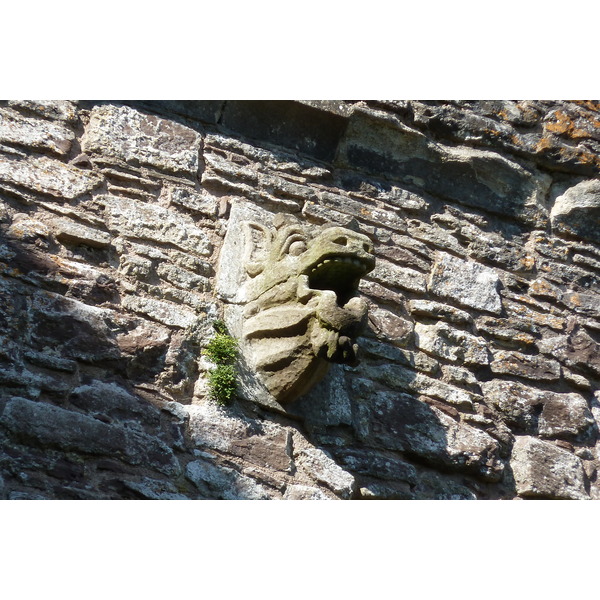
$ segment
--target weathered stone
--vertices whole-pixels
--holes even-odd
[[[203,292],[210,290],[210,281],[205,277],[198,275],[169,263],[162,263],[157,267],[156,272],[160,277],[181,288]]]
[[[217,211],[217,207],[218,199],[204,190],[198,192],[191,188],[174,186],[168,189],[168,197],[169,201],[177,205],[182,206],[188,210],[209,216],[214,217]]]
[[[394,456],[388,456],[373,449],[363,450],[352,449],[344,450],[335,456],[339,459],[342,465],[353,472],[383,479],[389,480],[406,482],[410,485],[416,485],[418,478],[417,470],[413,465]]]
[[[54,100],[37,101],[23,100],[11,100],[7,103],[12,107],[25,109],[46,118],[59,120],[67,122],[74,122],[78,120],[77,109],[74,103],[70,101]]]
[[[185,469],[186,477],[202,491],[206,490],[211,496],[217,499],[236,500],[263,500],[272,498],[273,494],[250,478],[243,475],[232,469],[202,460],[189,462]]]
[[[115,313],[109,310],[90,306],[77,300],[47,292],[34,294],[31,301],[33,321],[31,333],[32,346],[37,352],[49,347],[60,351],[61,358],[71,359],[91,363],[96,363],[119,358],[119,352],[108,324],[115,322]]]
[[[378,365],[374,368],[363,368],[365,374],[393,389],[431,396],[442,400],[452,405],[458,406],[468,410],[472,409],[474,402],[481,398],[477,395],[421,373],[397,364]]]
[[[465,147],[453,147],[430,141],[424,134],[407,126],[397,117],[375,110],[358,108],[353,112],[339,151],[339,161],[346,166],[367,170],[376,173],[385,172],[387,176],[422,188],[432,194],[464,204],[537,224],[543,224],[547,215],[543,199],[551,181],[549,177],[527,170],[517,163],[497,153]]]
[[[376,392],[372,397],[372,403],[368,405],[369,412],[363,416],[368,422],[368,439],[378,442],[387,449],[405,452],[407,456],[414,455],[432,464],[455,470],[470,472],[489,480],[499,480],[503,470],[503,464],[500,459],[498,442],[486,433],[463,423],[458,422],[437,408],[428,405],[407,394],[383,392]]]
[[[308,473],[308,474],[319,482],[324,484],[335,493],[341,497],[347,499],[351,497],[355,490],[356,484],[354,477],[349,473],[344,470],[322,450],[315,448],[308,448],[300,451],[296,459],[296,464]]]
[[[518,352],[498,351],[493,354],[493,359],[489,366],[493,373],[513,375],[533,380],[540,380],[555,381],[560,378],[560,366],[558,362],[545,359],[539,355],[526,355]]]
[[[74,389],[69,397],[69,401],[79,408],[95,414],[108,416],[121,421],[131,420],[155,426],[160,425],[160,411],[155,407],[135,396],[116,384],[99,381],[94,381],[90,384],[81,386]]]
[[[464,306],[492,313],[499,314],[502,309],[502,303],[498,290],[500,283],[499,278],[494,270],[479,264],[468,262],[448,255],[444,255],[434,264],[428,286],[429,291],[435,294],[455,301]]]
[[[45,447],[96,455],[117,456],[128,463],[136,465],[144,464],[167,474],[175,474],[179,467],[172,450],[157,438],[117,425],[109,425],[94,418],[45,403],[37,402],[21,398],[14,398],[8,401],[0,419],[0,423],[15,435],[37,443]]]
[[[171,244],[182,250],[207,257],[211,252],[211,244],[205,231],[197,227],[191,218],[160,206],[145,204],[135,200],[106,195],[103,200],[106,205],[108,216],[107,223],[110,230],[129,238],[134,238],[167,244]]]
[[[501,346],[519,348],[527,348],[533,346],[536,341],[536,337],[527,331],[537,331],[529,324],[523,324],[507,319],[498,319],[486,316],[481,316],[476,321],[477,332],[487,335],[495,340],[499,341]]]
[[[560,361],[568,366],[596,376],[600,375],[600,345],[582,328],[577,327],[570,333],[566,336],[558,336],[549,340],[548,344],[539,348],[545,352],[550,353]]]
[[[24,356],[27,361],[34,365],[53,370],[61,371],[69,373],[74,373],[77,369],[77,364],[75,361],[63,358],[58,356],[54,356],[47,351],[43,352],[25,351]]]
[[[279,471],[286,472],[290,471],[292,467],[290,440],[290,433],[286,430],[276,426],[266,427],[261,435],[253,435],[240,439],[232,439],[228,447],[228,452],[258,466]]]
[[[500,412],[507,423],[518,430],[533,435],[539,435],[550,438],[571,438],[587,432],[594,422],[586,401],[581,395],[574,393],[565,394],[536,389],[533,384],[529,385],[503,380],[493,380],[481,384],[486,403]]]
[[[551,443],[538,440],[532,437],[523,436],[516,438],[512,453],[510,464],[514,476],[517,492],[521,497],[544,498],[585,499],[590,498],[585,490],[584,475],[581,460],[569,452],[558,447]]]
[[[189,415],[189,423],[188,432],[190,439],[197,447],[213,449],[241,457],[258,466],[285,472],[290,468],[291,462],[288,434],[286,429],[274,424],[263,423],[261,432],[256,423],[244,417],[229,413],[212,402],[205,402],[186,407],[186,411]]]
[[[319,488],[302,485],[287,485],[283,498],[285,500],[329,500],[334,499],[327,495]]]
[[[437,319],[441,319],[458,324],[468,324],[472,323],[472,317],[466,312],[452,306],[429,300],[410,300],[408,304],[411,314],[418,316],[423,316]]]
[[[110,234],[104,231],[86,226],[71,220],[61,219],[57,219],[52,222],[56,237],[61,242],[73,244],[84,244],[91,247],[100,248],[104,248],[110,245],[111,238]]]
[[[145,477],[140,481],[131,481],[127,480],[123,481],[124,486],[137,493],[144,499],[157,500],[183,500],[190,499],[185,495],[177,492],[177,488],[171,483],[167,481],[157,480]]]
[[[35,219],[30,218],[26,215],[20,214],[16,214],[13,218],[13,222],[7,230],[6,233],[8,237],[27,243],[42,243],[47,247],[50,240],[51,234],[50,228],[45,224]]]
[[[488,356],[487,345],[483,339],[463,331],[453,328],[442,322],[438,322],[432,326],[420,323],[415,324],[415,343],[419,349],[440,358],[455,362],[473,365],[488,365]]]
[[[173,303],[147,298],[132,296],[124,296],[122,300],[123,307],[134,312],[142,314],[165,325],[182,328],[188,327],[196,323],[200,317],[193,312]]]
[[[371,339],[364,339],[362,343],[362,347],[366,354],[379,358],[384,358],[388,361],[412,368],[430,374],[435,374],[439,369],[439,363],[422,352],[416,352],[400,348]]]
[[[0,109],[0,142],[4,142],[27,146],[32,148],[48,150],[60,155],[64,155],[69,151],[75,135],[73,131],[63,125],[42,120],[24,117],[14,110],[6,109]]]
[[[411,486],[403,482],[383,482],[374,480],[363,481],[359,491],[360,498],[367,500],[406,500],[413,499],[414,495],[412,491]]]
[[[458,482],[446,476],[433,472],[428,471],[421,474],[418,479],[416,487],[413,492],[413,499],[418,500],[475,500],[479,498],[473,490]]]
[[[395,212],[383,210],[374,205],[369,204],[365,202],[358,202],[348,197],[341,196],[327,192],[322,192],[317,194],[319,201],[326,207],[333,208],[339,212],[385,227],[398,231],[405,231],[405,220]]]
[[[325,161],[331,160],[335,154],[338,143],[346,124],[346,119],[338,114],[290,101],[228,101],[223,109],[222,122],[225,127],[252,139],[267,141],[297,153]]]
[[[33,191],[49,195],[57,199],[70,200],[91,191],[100,185],[102,179],[95,173],[77,168],[47,157],[35,157],[19,160],[13,160],[0,155],[0,180],[23,187]]]
[[[444,380],[450,383],[462,386],[468,386],[472,387],[477,385],[478,381],[474,374],[470,370],[452,365],[442,365],[441,369],[444,377]]]
[[[140,112],[125,106],[104,105],[95,107],[92,111],[89,123],[82,141],[82,149],[85,153],[117,158],[134,165],[143,164],[162,170],[196,176],[199,165],[198,159],[201,137],[196,131],[175,122]]]
[[[576,313],[589,317],[600,319],[600,293],[564,292],[559,299],[567,306]]]
[[[545,403],[539,421],[539,432],[541,437],[548,438],[572,438],[584,433],[595,423],[587,403],[581,395],[574,393],[567,394],[551,394]]]
[[[600,181],[594,179],[582,182],[570,188],[562,195],[557,198],[550,214],[551,222],[553,230],[559,233],[586,239],[600,244]]]
[[[405,236],[400,236],[396,235],[392,238],[395,245],[389,246],[381,244],[378,248],[378,255],[395,263],[402,266],[416,269],[425,272],[429,271],[432,264],[432,260],[428,258],[424,258],[419,255],[412,249],[404,247],[406,243],[402,246],[398,243],[397,239],[405,239]],[[382,237],[380,233],[378,238]]]
[[[411,322],[401,317],[386,309],[375,307],[370,307],[369,312],[369,326],[379,339],[390,342],[395,345],[404,346],[409,340],[412,334],[414,326]]]
[[[333,364],[326,377],[306,394],[299,398],[287,411],[291,414],[303,416],[307,425],[314,424],[318,426],[335,426],[343,424],[348,425],[352,424],[352,402],[348,392],[343,366]]]
[[[414,292],[424,293],[426,290],[426,278],[424,274],[407,268],[400,267],[390,262],[379,259],[375,268],[368,277],[388,287],[395,287]]]
[[[548,327],[557,331],[561,331],[565,329],[566,321],[563,317],[553,314],[542,313],[531,309],[518,302],[511,301],[510,299],[504,298],[503,305],[510,320],[516,322],[513,324],[520,326],[537,326]],[[518,298],[518,300],[524,300],[524,298]]]

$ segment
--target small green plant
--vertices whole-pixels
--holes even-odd
[[[211,361],[217,364],[229,364],[234,361],[237,355],[237,343],[235,339],[230,336],[225,334],[217,333],[213,339],[209,342],[204,351],[204,355]]]
[[[216,320],[213,324],[213,327],[215,331],[219,334],[228,335],[228,332],[227,327],[224,321],[220,320]]]
[[[229,403],[235,396],[237,385],[235,370],[233,365],[238,353],[238,348],[237,341],[229,335],[225,324],[221,321],[217,321],[213,325],[216,332],[215,336],[207,345],[203,353],[209,360],[217,365],[216,368],[211,370],[208,375],[208,382],[210,393],[210,397],[219,403],[224,405]]]
[[[210,391],[210,396],[220,404],[225,405],[229,403],[234,398],[237,388],[236,375],[233,365],[219,365],[208,373],[208,380]]]

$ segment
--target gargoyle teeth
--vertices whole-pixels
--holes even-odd
[[[326,259],[320,262],[315,266],[311,269],[311,273],[314,273],[325,265],[329,263],[341,263],[350,264],[354,266],[359,267],[363,270],[366,270],[364,264],[360,259],[351,257],[338,257],[331,259]]]

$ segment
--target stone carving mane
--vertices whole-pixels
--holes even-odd
[[[356,293],[361,278],[375,267],[373,244],[367,236],[351,229],[333,225],[313,226],[301,223],[289,215],[276,215],[272,227],[255,221],[243,221],[237,235],[244,237],[244,270],[248,278],[239,296],[243,305],[239,333],[241,350],[248,367],[254,371],[271,396],[281,405],[288,404],[307,391],[324,377],[332,362],[354,365],[358,363],[356,338],[365,324],[367,316],[367,303]]]

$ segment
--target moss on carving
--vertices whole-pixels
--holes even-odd
[[[237,388],[236,374],[233,364],[238,354],[238,346],[237,341],[228,334],[225,324],[221,321],[216,321],[213,326],[217,333],[202,352],[209,360],[217,365],[216,368],[211,370],[208,375],[208,382],[211,398],[219,403],[224,405],[229,403],[235,396]]]

